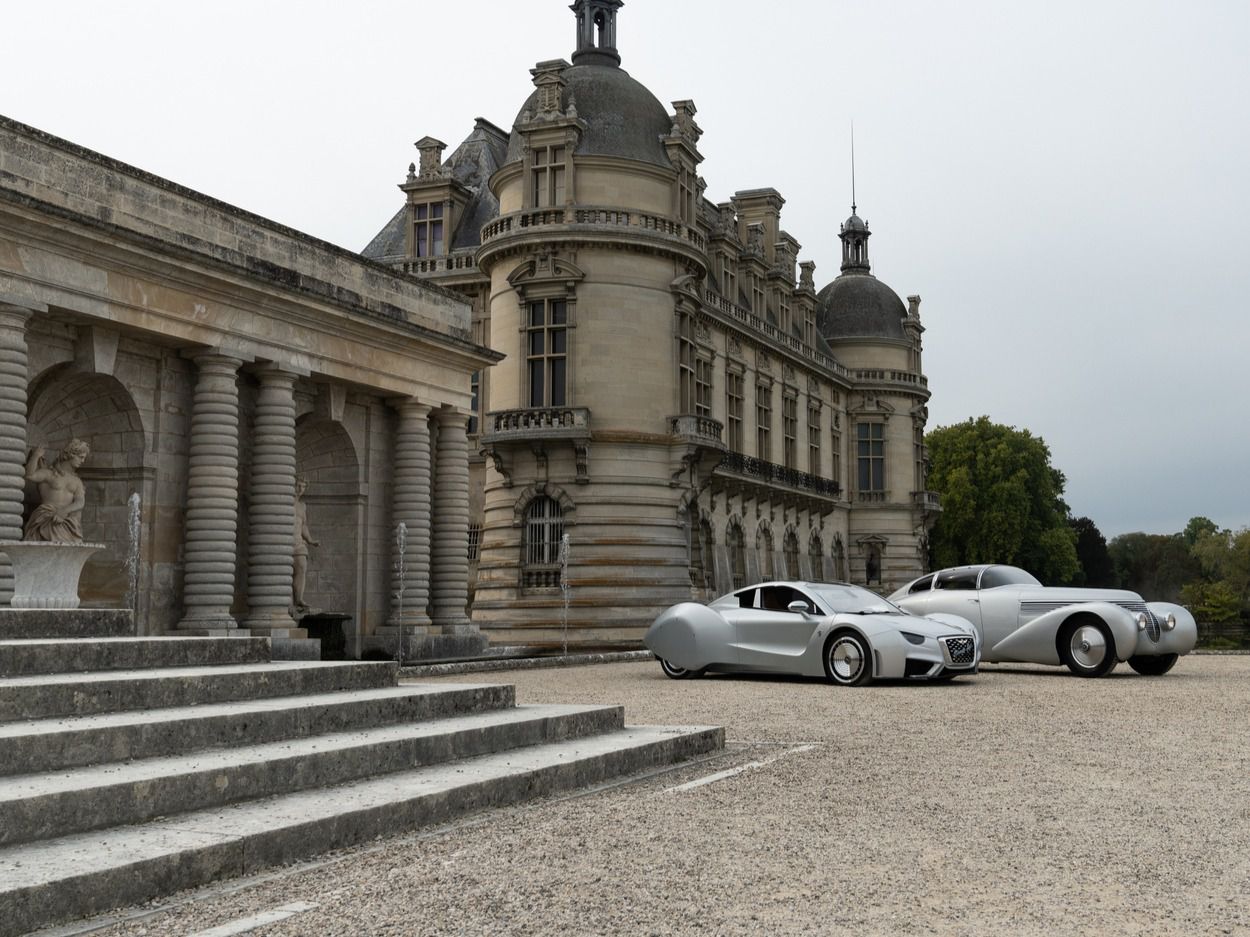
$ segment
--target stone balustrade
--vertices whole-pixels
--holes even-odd
[[[569,407],[530,408],[491,412],[486,414],[485,431],[482,435],[483,444],[532,439],[584,439],[590,436],[590,412],[589,408]]]

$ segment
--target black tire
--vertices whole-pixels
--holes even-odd
[[[840,631],[831,636],[826,644],[823,656],[825,673],[828,680],[836,685],[852,687],[864,685],[872,679],[872,658],[866,640],[853,631]]]
[[[659,662],[665,675],[671,679],[679,680],[692,678],[699,675],[701,671],[688,670],[677,666],[662,658],[659,658]]]
[[[1107,625],[1100,620],[1088,616],[1065,624],[1059,633],[1057,647],[1060,660],[1074,675],[1087,678],[1101,677],[1110,672],[1117,662],[1114,640]]]
[[[1149,676],[1161,676],[1170,671],[1180,657],[1177,653],[1159,655],[1133,655],[1128,660],[1129,666],[1139,674]]]

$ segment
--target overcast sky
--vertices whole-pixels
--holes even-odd
[[[788,200],[781,219],[825,284],[839,272],[838,226],[851,205],[849,124],[855,123],[858,212],[871,224],[873,271],[901,295],[921,294],[932,429],[981,415],[1043,436],[1065,476],[1071,511],[1091,517],[1108,538],[1127,531],[1174,532],[1199,513],[1233,529],[1250,525],[1250,422],[1245,405],[1250,339],[1250,64],[1250,4],[1240,0],[1052,0],[1046,3],[804,0],[627,0],[617,23],[622,65],[664,103],[689,98],[697,105],[708,197],[721,202],[740,189],[773,186]],[[64,0],[56,5],[4,3],[6,46],[0,113],[332,242],[359,251],[398,209],[413,142],[428,133],[455,147],[480,115],[508,129],[532,87],[528,68],[574,51],[574,28],[567,0],[477,0],[470,4],[410,2],[164,2]]]

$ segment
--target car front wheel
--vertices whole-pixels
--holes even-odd
[[[1139,674],[1150,676],[1159,676],[1165,674],[1172,669],[1180,655],[1174,653],[1162,655],[1131,655],[1128,661],[1131,668]]]
[[[659,662],[664,673],[668,677],[672,679],[689,679],[698,675],[700,671],[691,670],[679,667],[660,657]]]
[[[843,686],[858,686],[867,683],[871,678],[871,659],[866,641],[854,632],[841,632],[832,636],[825,648],[824,661],[826,675],[830,682]]]
[[[1061,662],[1074,674],[1081,677],[1100,677],[1108,673],[1117,664],[1113,640],[1110,632],[1104,622],[1087,619],[1065,625],[1059,636],[1058,649]]]

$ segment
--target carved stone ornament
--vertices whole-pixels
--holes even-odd
[[[799,264],[800,270],[800,278],[799,287],[803,289],[814,289],[814,272],[816,264],[810,261],[806,261]]]
[[[730,336],[728,339],[728,354],[741,358],[743,355],[743,351],[741,342],[736,336]]]
[[[758,350],[756,356],[756,365],[758,370],[771,373],[772,369],[772,362],[770,356],[762,350]]]

